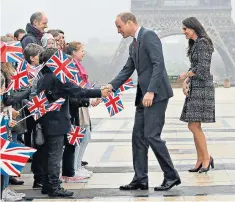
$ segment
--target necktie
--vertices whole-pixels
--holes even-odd
[[[134,49],[136,52],[137,45],[137,41],[135,37],[133,41]]]

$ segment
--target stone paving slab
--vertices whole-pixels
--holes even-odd
[[[235,185],[220,185],[216,186],[205,186],[201,187],[195,186],[194,187],[190,186],[191,187],[185,186],[180,186],[176,188],[166,192],[155,192],[152,187],[149,190],[145,191],[120,191],[117,189],[108,188],[100,189],[102,188],[92,189],[86,189],[80,190],[76,189],[72,190],[70,190],[74,192],[74,196],[72,197],[67,198],[70,199],[82,199],[98,197],[116,197],[114,196],[121,197],[156,197],[160,196],[169,197],[178,197],[187,196],[185,197],[194,196],[203,196],[220,194],[225,195],[233,195],[235,192]],[[51,198],[46,195],[40,195],[40,191],[38,190],[34,191],[30,190],[24,191],[26,190],[22,190],[27,195],[26,200],[30,200],[39,198],[40,199],[49,199]],[[36,192],[36,196],[35,198],[35,194]]]

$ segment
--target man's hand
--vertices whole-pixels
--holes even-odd
[[[9,127],[13,128],[14,127],[18,124],[17,123],[15,120],[12,120],[8,123]]]
[[[97,99],[93,99],[91,102],[92,107],[94,107],[98,105],[102,102],[102,99],[98,98]]]
[[[102,97],[106,97],[111,94],[112,90],[111,92],[110,89],[106,87],[102,87],[101,90]]]
[[[12,108],[12,118],[15,119],[16,119],[17,115],[18,117],[20,112],[15,110],[16,109]]]
[[[154,93],[152,92],[147,92],[144,97],[142,103],[143,101],[143,105],[146,107],[148,107],[152,106],[153,101],[154,97]]]
[[[105,89],[106,88],[110,90],[111,93],[113,89],[113,86],[110,84],[105,85],[107,86],[102,86],[101,89]]]

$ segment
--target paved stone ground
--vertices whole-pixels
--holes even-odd
[[[167,141],[167,145],[176,168],[178,170],[182,180],[182,185],[174,188],[167,192],[154,192],[153,187],[160,184],[163,179],[163,175],[151,149],[149,151],[149,179],[150,187],[149,191],[131,191],[125,192],[117,190],[119,186],[130,182],[133,176],[131,141],[131,133],[133,125],[133,119],[135,110],[134,106],[135,88],[129,91],[123,95],[123,98],[125,110],[114,117],[110,118],[103,104],[95,108],[91,108],[91,112],[93,127],[92,140],[89,144],[83,159],[89,162],[88,169],[93,170],[94,174],[86,183],[63,184],[64,187],[75,192],[74,197],[67,199],[53,199],[41,194],[39,190],[32,190],[33,179],[29,169],[30,164],[27,165],[22,175],[22,179],[26,182],[23,186],[12,186],[13,189],[23,192],[27,194],[26,200],[41,201],[235,201],[235,97],[235,88],[226,89],[222,88],[216,88],[216,123],[212,124],[204,124],[203,126],[208,142],[208,147],[211,154],[215,160],[215,169],[205,174],[198,174],[188,173],[187,170],[193,166],[195,162],[196,156],[192,135],[188,130],[186,124],[179,121],[184,99],[181,89],[174,89],[175,96],[170,101],[167,111],[166,123],[161,137]]]

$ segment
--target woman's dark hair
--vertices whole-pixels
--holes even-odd
[[[58,49],[56,48],[48,48],[46,49],[39,54],[39,63],[41,64],[45,63],[55,54]],[[44,73],[50,71],[48,67],[46,66],[45,65],[43,69],[42,70],[43,75]]]
[[[194,17],[190,17],[183,20],[182,24],[187,28],[189,28],[195,31],[199,39],[200,38],[206,38],[211,46],[211,47],[214,51],[213,44],[213,42],[212,41],[206,32],[203,26],[198,20],[198,19]],[[191,51],[191,49],[195,42],[193,39],[189,39],[187,53],[187,55],[188,57]]]

